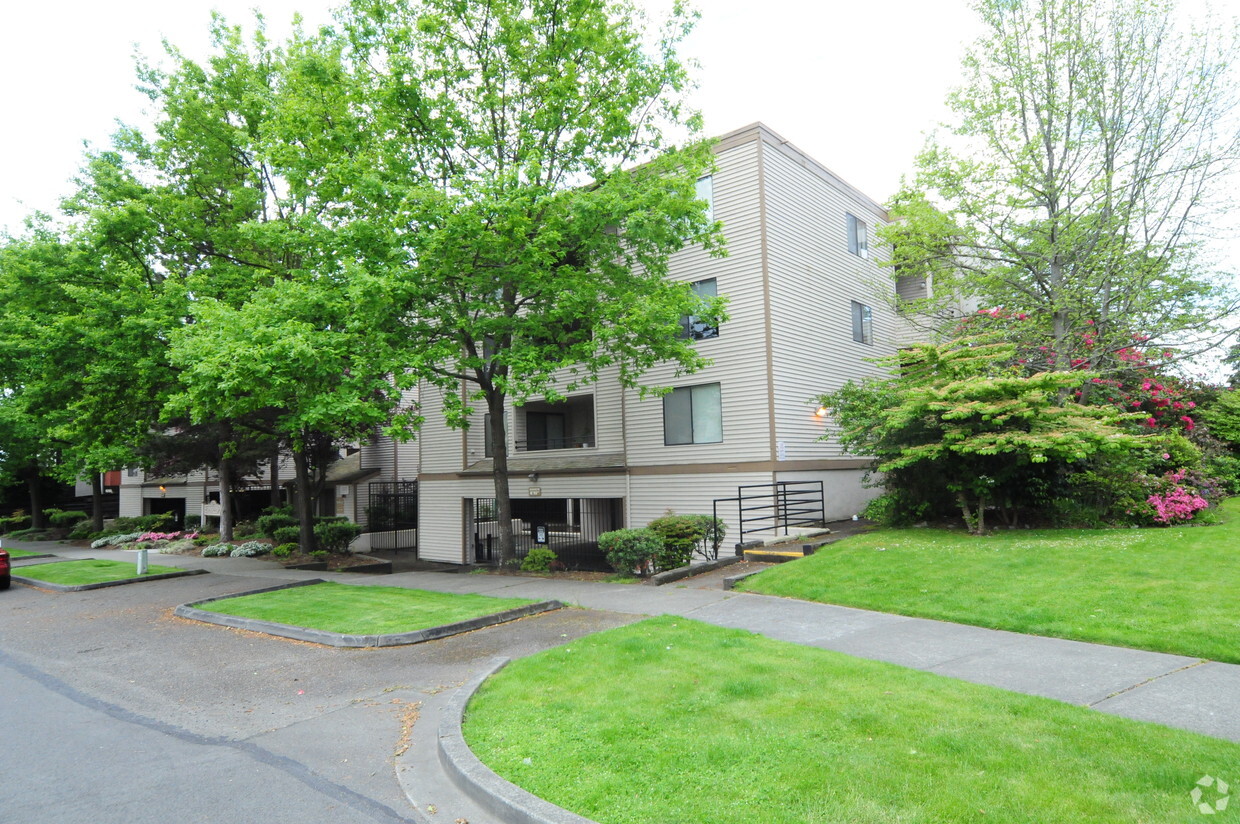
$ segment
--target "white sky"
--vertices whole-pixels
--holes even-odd
[[[926,133],[947,115],[942,100],[958,79],[962,50],[979,30],[966,0],[887,0],[880,4],[838,0],[697,0],[703,18],[682,53],[700,61],[698,102],[710,134],[721,134],[759,119],[877,201],[887,201],[908,171]],[[134,50],[153,60],[162,55],[162,37],[197,59],[207,55],[210,10],[219,10],[230,22],[250,24],[255,7],[264,13],[272,39],[282,39],[295,12],[301,12],[309,28],[326,21],[338,0],[35,0],[10,4],[0,19],[0,112],[0,226],[18,233],[23,217],[35,209],[54,210],[80,165],[84,141],[104,147],[119,121],[142,125],[147,100],[134,89]],[[1222,255],[1232,271],[1240,270],[1240,244],[1232,243]],[[1240,12],[1240,0],[1212,0],[1216,11]],[[665,8],[671,0],[637,0],[649,8]],[[1185,0],[1190,6],[1211,0]]]
[[[708,133],[717,134],[760,120],[880,202],[894,193],[926,131],[943,117],[942,100],[956,77],[962,47],[974,25],[965,0],[888,0],[880,6],[835,0],[698,0],[703,18],[683,53],[700,60],[698,105],[706,116]],[[0,84],[4,122],[0,126],[0,226],[18,233],[23,217],[34,209],[53,210],[80,165],[84,141],[104,147],[118,122],[141,124],[148,101],[134,89],[134,49],[151,59],[162,56],[162,37],[197,59],[207,54],[209,14],[215,8],[232,22],[249,24],[254,7],[263,11],[272,37],[282,37],[294,13],[300,11],[310,26],[327,21],[335,0],[37,0],[9,5],[0,21]]]

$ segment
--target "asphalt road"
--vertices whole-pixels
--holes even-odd
[[[521,656],[636,618],[607,612],[564,610],[426,644],[378,650],[338,650],[186,621],[170,615],[176,604],[256,588],[254,579],[214,574],[77,593],[49,593],[17,585],[0,594],[0,822],[18,824],[138,824],[142,822],[382,823],[410,820],[410,807],[394,774],[393,761],[424,698],[459,685],[496,655]]]

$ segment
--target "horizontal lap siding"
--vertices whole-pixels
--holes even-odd
[[[775,147],[764,146],[774,371],[776,435],[786,460],[818,459],[844,456],[837,442],[817,440],[831,425],[814,414],[816,396],[854,380],[877,374],[879,369],[866,359],[893,353],[900,322],[888,305],[895,286],[886,270],[874,262],[887,254],[880,248],[875,230],[882,218],[871,207]],[[862,258],[847,251],[846,212],[866,221],[870,257]],[[853,341],[851,301],[867,305],[872,309],[874,346]]]
[[[460,430],[450,428],[444,421],[444,389],[424,383],[421,387],[422,413],[425,419],[417,442],[420,446],[421,465],[420,471],[429,473],[459,471],[462,467],[462,442]],[[475,416],[481,421],[481,414]]]
[[[679,514],[711,514],[714,500],[735,497],[739,485],[766,484],[772,483],[772,474],[768,472],[747,472],[743,473],[724,473],[635,476],[631,478],[631,499],[629,509],[630,526],[641,527],[670,510]],[[731,545],[739,531],[737,504],[720,503],[719,516],[728,526],[727,543]]]
[[[664,446],[662,400],[657,397],[642,400],[636,390],[627,392],[627,462],[634,466],[770,459],[769,413],[766,369],[757,142],[749,142],[718,154],[713,181],[714,216],[722,222],[728,250],[726,258],[711,258],[699,246],[684,250],[673,256],[669,268],[671,279],[690,282],[716,277],[719,295],[729,297],[728,311],[731,319],[720,327],[720,337],[696,342],[698,351],[715,362],[696,374],[676,376],[674,366],[664,365],[651,370],[643,380],[646,385],[680,387],[719,382],[721,386],[723,439],[722,443]]]
[[[424,481],[419,483],[419,514],[418,555],[419,559],[452,563],[464,562],[462,510],[460,485],[454,482],[438,482]]]
[[[823,481],[824,499],[825,520],[831,521],[848,519],[864,510],[866,504],[880,493],[880,489],[867,487],[864,477],[866,470],[832,470],[801,472],[777,472],[777,481]]]

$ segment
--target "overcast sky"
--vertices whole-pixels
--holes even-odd
[[[760,120],[876,200],[886,201],[896,190],[925,134],[946,116],[942,100],[959,78],[960,55],[979,29],[966,0],[886,0],[882,4],[821,0],[696,0],[703,17],[683,53],[700,61],[698,104],[713,135]],[[300,12],[310,27],[328,21],[334,0],[35,0],[5,9],[0,28],[0,74],[4,116],[0,130],[0,226],[19,232],[22,218],[33,209],[53,210],[80,165],[84,142],[105,146],[118,120],[141,125],[148,101],[134,89],[134,53],[158,59],[165,38],[196,59],[207,53],[210,10],[216,9],[231,21],[249,23],[254,8],[264,12],[272,38],[282,38],[294,13]],[[1238,12],[1240,0],[1214,0],[1216,10]],[[658,10],[671,0],[638,0]]]
[[[710,133],[717,134],[760,120],[875,199],[885,200],[895,191],[927,129],[943,117],[942,100],[958,74],[960,51],[975,29],[965,0],[888,0],[880,6],[835,0],[698,0],[704,15],[684,53],[701,61],[699,101]],[[134,53],[157,59],[164,37],[195,58],[206,54],[210,11],[215,8],[233,22],[249,22],[254,7],[264,12],[271,35],[283,36],[295,11],[312,25],[328,21],[333,0],[37,0],[7,7],[0,30],[0,75],[2,79],[4,123],[0,131],[0,225],[18,232],[23,217],[33,209],[53,210],[80,164],[84,141],[105,146],[118,121],[142,123],[147,102],[134,88]]]

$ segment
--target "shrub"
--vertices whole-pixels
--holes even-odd
[[[115,546],[126,543],[139,540],[144,533],[140,532],[133,532],[116,534],[99,538],[95,540],[90,544],[90,548],[95,549],[103,548],[109,546]]]
[[[322,550],[314,550],[309,553],[309,555],[316,560],[323,561],[327,559],[329,555],[328,551]]]
[[[56,528],[71,528],[85,520],[89,520],[89,516],[82,512],[78,511],[49,511],[47,513],[49,525]]]
[[[232,552],[235,547],[228,543],[217,543],[203,548],[202,553],[202,557],[220,557],[227,556]]]
[[[525,558],[521,561],[520,570],[528,572],[547,572],[551,570],[552,566],[557,560],[555,552],[546,547],[536,546],[531,548]]]
[[[135,532],[162,531],[174,520],[173,512],[150,515],[131,517],[119,517],[113,520],[107,531],[112,532]]]
[[[193,544],[200,547],[209,545],[217,541],[217,536],[201,535],[192,539]]]
[[[239,540],[245,538],[259,534],[256,524],[252,521],[239,521],[233,524],[233,533],[235,538]]]
[[[269,553],[272,548],[270,544],[258,541],[247,541],[235,547],[229,554],[232,557],[257,557]]]
[[[283,511],[277,511],[259,517],[255,523],[259,532],[279,543],[283,543],[277,536],[277,531],[298,526],[298,519],[290,513]]]
[[[283,526],[279,527],[273,530],[270,536],[275,544],[298,543],[300,539],[300,527],[295,525]]]
[[[653,557],[662,549],[662,540],[659,535],[649,528],[622,529],[604,533],[599,536],[599,545],[613,569],[621,573],[637,573],[644,577],[650,574]]]
[[[271,553],[274,557],[281,558],[286,558],[299,552],[299,547],[297,543],[284,543],[272,548]]]
[[[200,515],[192,514],[184,517],[184,525],[186,530],[193,530],[200,526],[202,522],[202,518]]]
[[[31,517],[16,512],[14,515],[7,517],[0,517],[0,534],[6,534],[22,530],[30,529],[31,523]]]
[[[178,554],[196,548],[193,539],[184,538],[172,542],[158,549],[161,554]]]
[[[71,540],[78,540],[90,537],[93,531],[90,520],[85,520],[78,523],[69,533],[67,537]]]
[[[333,520],[317,523],[314,527],[314,533],[319,546],[326,551],[344,554],[348,553],[350,544],[361,532],[361,526],[346,520]]]
[[[699,516],[689,515],[677,515],[670,512],[651,521],[647,526],[662,539],[662,547],[654,556],[655,567],[660,571],[682,567],[688,565],[695,550],[706,535],[706,529]]]
[[[712,515],[699,515],[687,516],[698,519],[703,536],[696,549],[701,556],[708,560],[716,560],[719,556],[719,552],[727,533],[727,525],[723,520]]]

